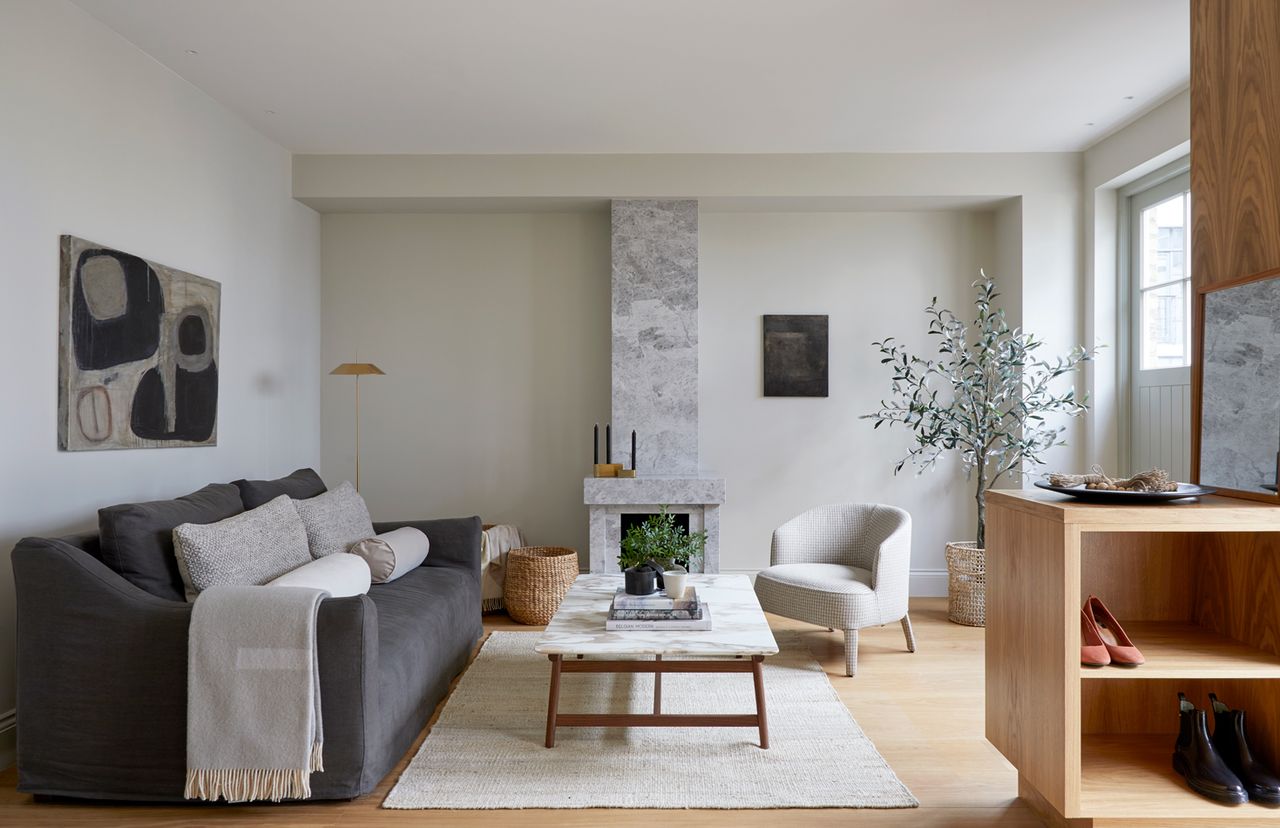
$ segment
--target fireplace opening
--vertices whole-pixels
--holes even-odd
[[[631,527],[641,525],[649,518],[654,516],[658,513],[621,513],[620,518],[620,540],[626,536]],[[685,535],[690,534],[690,513],[669,513],[674,519],[676,527]]]

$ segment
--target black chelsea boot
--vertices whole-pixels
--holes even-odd
[[[1280,805],[1280,781],[1270,769],[1252,756],[1245,734],[1245,711],[1232,709],[1218,699],[1215,694],[1210,693],[1209,698],[1214,712],[1215,724],[1212,740],[1215,749],[1224,762],[1244,785],[1250,800],[1269,805]]]
[[[1195,708],[1182,693],[1178,693],[1180,727],[1172,760],[1173,768],[1184,777],[1192,790],[1204,797],[1225,804],[1241,804],[1247,802],[1249,797],[1245,787],[1216,751],[1208,733],[1206,711]]]

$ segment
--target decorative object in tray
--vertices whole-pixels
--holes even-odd
[[[636,595],[627,593],[622,587],[617,590],[611,603],[606,620],[606,631],[644,630],[712,630],[709,606],[700,600],[696,587],[686,589],[682,598],[674,598],[663,595]]]
[[[1153,469],[1125,478],[1112,478],[1106,475],[1100,466],[1095,465],[1091,473],[1082,475],[1053,473],[1048,475],[1048,482],[1036,481],[1036,487],[1072,496],[1084,501],[1119,503],[1156,503],[1195,497],[1214,493],[1214,489],[1197,485],[1172,481],[1165,470]]]

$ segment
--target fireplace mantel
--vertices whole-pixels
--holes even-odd
[[[598,504],[607,505],[642,504],[659,503],[669,505],[687,504],[706,505],[710,504],[719,505],[725,503],[725,481],[720,478],[650,476],[633,478],[584,478],[584,503],[588,505]]]
[[[621,515],[656,512],[663,507],[674,513],[689,515],[690,531],[707,531],[707,540],[703,565],[705,572],[719,572],[719,507],[725,500],[725,483],[724,479],[683,476],[660,477],[651,476],[636,478],[584,478],[584,503],[588,506],[590,526],[590,572],[618,572],[617,558],[621,539]]]

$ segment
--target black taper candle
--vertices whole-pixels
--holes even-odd
[[[636,467],[637,439],[636,432],[633,428],[631,435],[631,469],[634,471]]]
[[[598,423],[595,423],[593,431],[593,464],[599,464],[599,428]]]
[[[612,464],[611,453],[612,446],[611,443],[611,422],[606,425],[606,437],[605,442],[606,464]]]

